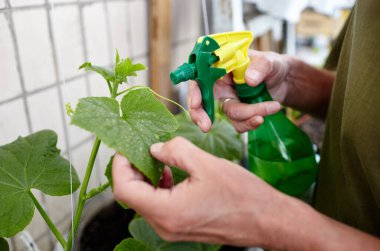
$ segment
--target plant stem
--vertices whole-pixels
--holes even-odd
[[[117,96],[117,92],[119,84],[120,83],[114,82],[113,81],[113,85],[111,94],[111,98],[115,99]]]
[[[112,87],[109,80],[105,80],[107,81],[107,83],[109,90],[111,96],[112,94]]]
[[[73,225],[71,230],[69,236],[65,250],[67,251],[71,251],[73,243],[73,239],[79,225],[85,204],[87,197],[87,189],[95,161],[101,142],[101,140],[96,137],[88,163],[86,170],[85,176],[82,183],[79,195],[77,207],[76,212],[74,218]],[[111,94],[111,98],[116,99],[119,83],[115,82],[112,82]],[[107,81],[109,88],[111,87],[111,84]],[[99,191],[99,193],[104,190],[106,187],[104,189],[101,187],[103,190]],[[96,194],[90,197],[94,197],[97,193]],[[91,195],[92,190],[89,194]]]
[[[64,238],[61,234],[44,209],[37,199],[31,191],[29,191],[29,195],[30,195],[35,206],[53,233],[64,249],[66,248],[66,244],[67,244]]]
[[[110,187],[111,184],[108,182],[100,186],[89,191],[85,196],[85,200],[88,200],[102,192],[109,187]]]
[[[129,87],[128,89],[122,91],[116,94],[116,96],[118,96],[128,91],[129,91]]]
[[[85,176],[82,183],[81,188],[79,195],[78,203],[76,213],[75,213],[73,225],[68,239],[65,251],[71,251],[73,239],[79,225],[82,214],[86,200],[85,198],[88,185],[91,175],[95,161],[97,153],[98,152],[101,141],[97,138],[96,138],[94,143],[90,157],[88,163],[86,171]]]

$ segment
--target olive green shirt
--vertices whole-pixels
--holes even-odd
[[[329,107],[321,161],[318,178],[315,202],[316,209],[325,214],[337,220],[369,233],[380,236],[380,0],[358,0],[344,29],[336,43],[327,62],[327,68],[336,68],[337,74]]]

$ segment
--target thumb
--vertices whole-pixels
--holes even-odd
[[[206,154],[205,152],[195,146],[190,142],[184,138],[180,137],[176,137],[168,142],[162,143],[157,143],[152,145],[150,149],[151,154],[157,159],[166,164],[171,166],[175,166],[183,170],[188,172],[192,177],[198,169],[196,167],[202,164],[201,161]]]
[[[250,62],[246,70],[245,75],[245,80],[248,85],[252,86],[256,86],[260,83],[265,80],[265,79],[271,72],[273,68],[273,66],[272,62],[269,57],[264,53],[256,51],[250,51],[249,54],[250,58]]]
[[[146,208],[158,204],[156,197],[157,197],[157,193],[162,192],[161,189],[155,189],[149,184],[144,181],[144,177],[137,170],[133,168],[130,162],[123,156],[117,153],[113,159],[112,174],[113,192],[116,200],[122,202],[138,211],[142,211]]]

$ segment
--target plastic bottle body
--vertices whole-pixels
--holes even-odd
[[[248,160],[249,170],[257,175],[277,189],[287,194],[295,196],[302,195],[310,186],[315,180],[317,172],[317,164],[311,142],[307,135],[287,118],[284,113],[280,111],[278,113],[264,117],[264,123],[256,129],[248,132]],[[260,92],[253,96],[242,98],[242,101],[248,103],[256,103],[273,100],[264,86]]]

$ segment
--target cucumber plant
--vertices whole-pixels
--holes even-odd
[[[0,244],[1,250],[10,249],[4,237],[9,238],[21,231],[31,222],[36,208],[39,212],[64,250],[72,250],[73,239],[78,228],[86,201],[101,193],[112,184],[111,172],[112,166],[112,156],[105,174],[109,181],[94,189],[88,191],[88,185],[101,142],[127,157],[132,164],[148,178],[153,185],[157,185],[161,177],[164,165],[152,157],[149,152],[150,145],[157,142],[170,139],[173,135],[182,135],[212,153],[232,160],[241,158],[241,142],[233,128],[224,120],[217,121],[214,131],[205,138],[200,131],[193,127],[184,115],[174,117],[159,100],[156,94],[149,87],[141,86],[133,86],[119,92],[120,85],[128,82],[128,77],[137,76],[137,71],[146,70],[145,66],[139,63],[135,64],[128,58],[122,59],[116,51],[115,66],[111,69],[93,65],[88,61],[78,68],[88,71],[96,72],[104,78],[109,90],[109,97],[86,97],[79,100],[75,109],[71,108],[69,104],[66,105],[67,114],[71,117],[71,123],[96,135],[83,179],[80,183],[77,173],[70,165],[69,161],[60,155],[60,151],[57,147],[57,134],[50,130],[42,130],[25,137],[21,137],[10,143],[0,147]],[[169,243],[161,240],[143,218],[137,218],[131,222],[129,229],[134,237],[124,240],[114,250],[134,250],[161,251],[178,250],[207,251],[215,251],[219,249],[219,245],[212,245],[196,243]],[[79,189],[78,201],[71,230],[66,240],[55,225],[38,200],[34,193],[35,189],[47,195],[54,196],[69,195]],[[177,183],[186,178],[187,174],[173,167],[174,178]]]

